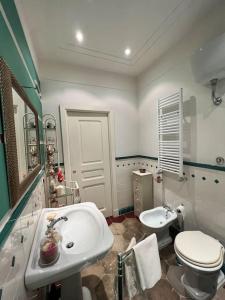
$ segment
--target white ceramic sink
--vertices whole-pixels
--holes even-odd
[[[55,208],[43,209],[38,224],[28,264],[25,275],[25,284],[27,288],[32,290],[66,278],[81,271],[80,270],[84,267],[93,263],[105,256],[112,246],[113,242],[113,236],[102,213],[97,208],[94,203],[82,203],[60,208]],[[52,212],[57,213],[56,219],[62,216],[68,217],[67,221],[62,220],[55,224],[54,228],[61,234],[63,239],[59,246],[60,254],[58,261],[54,265],[46,267],[40,267],[39,264],[40,241],[45,235],[46,230],[49,223],[46,218],[49,213]],[[67,248],[66,246],[69,242],[73,242],[74,244],[73,248]]]
[[[156,208],[142,212],[140,216],[140,219],[141,223],[148,227],[155,229],[160,229],[164,227],[169,226],[177,217],[177,213],[174,211],[168,211],[166,208],[162,207],[156,207]]]

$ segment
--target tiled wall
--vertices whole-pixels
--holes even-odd
[[[117,197],[119,209],[133,206],[133,197],[132,176],[132,171],[143,167],[149,170],[154,174],[156,174],[157,170],[157,161],[155,160],[144,160],[140,158],[135,158],[133,159],[116,160],[115,165],[116,163],[116,171],[117,193]],[[153,198],[158,199],[158,189],[157,186],[154,192],[155,194]]]
[[[41,179],[32,194],[27,204],[19,218],[18,218],[12,231],[0,252],[0,289],[2,289],[2,296],[1,300],[15,300],[38,299],[39,296],[37,292],[27,292],[24,286],[24,276],[35,232],[41,209],[45,206],[44,186],[43,179]]]
[[[184,181],[179,181],[177,176],[167,173],[163,174],[163,179],[162,183],[156,183],[157,171],[157,160],[139,158],[135,159],[120,160],[116,161],[117,189],[117,194],[119,206],[119,209],[127,207],[133,206],[132,179],[132,171],[141,167],[144,167],[148,170],[153,173],[153,184],[154,206],[158,206],[165,203],[175,208],[181,204],[184,204],[185,210],[185,229],[190,230],[199,229],[217,238],[225,245],[225,208],[225,172],[189,166],[184,165]]]
[[[183,203],[185,207],[185,230],[199,229],[219,239],[225,246],[225,208],[225,172],[193,167],[184,166],[184,172],[187,179],[183,182],[177,181],[176,177],[169,175],[164,176],[164,181],[162,184],[162,199],[164,200],[173,207],[177,207],[181,203]]]

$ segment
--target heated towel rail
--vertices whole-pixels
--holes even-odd
[[[165,171],[170,172],[176,174],[181,178],[183,177],[183,89],[180,89],[179,91],[173,94],[158,100],[158,126],[159,144],[158,165],[159,171]]]

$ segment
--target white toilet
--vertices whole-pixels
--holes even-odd
[[[185,231],[177,234],[174,244],[176,255],[183,264],[185,268],[185,272],[181,279],[181,281],[186,291],[192,299],[201,300],[212,299],[218,289],[224,282],[224,275],[222,271],[220,271],[224,261],[224,247],[219,241],[207,235],[200,231]]]

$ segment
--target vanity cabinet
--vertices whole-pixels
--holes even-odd
[[[140,173],[140,171],[133,171],[133,185],[134,205],[134,212],[136,216],[139,216],[141,212],[153,208],[153,182],[152,173],[148,172],[144,173]]]

